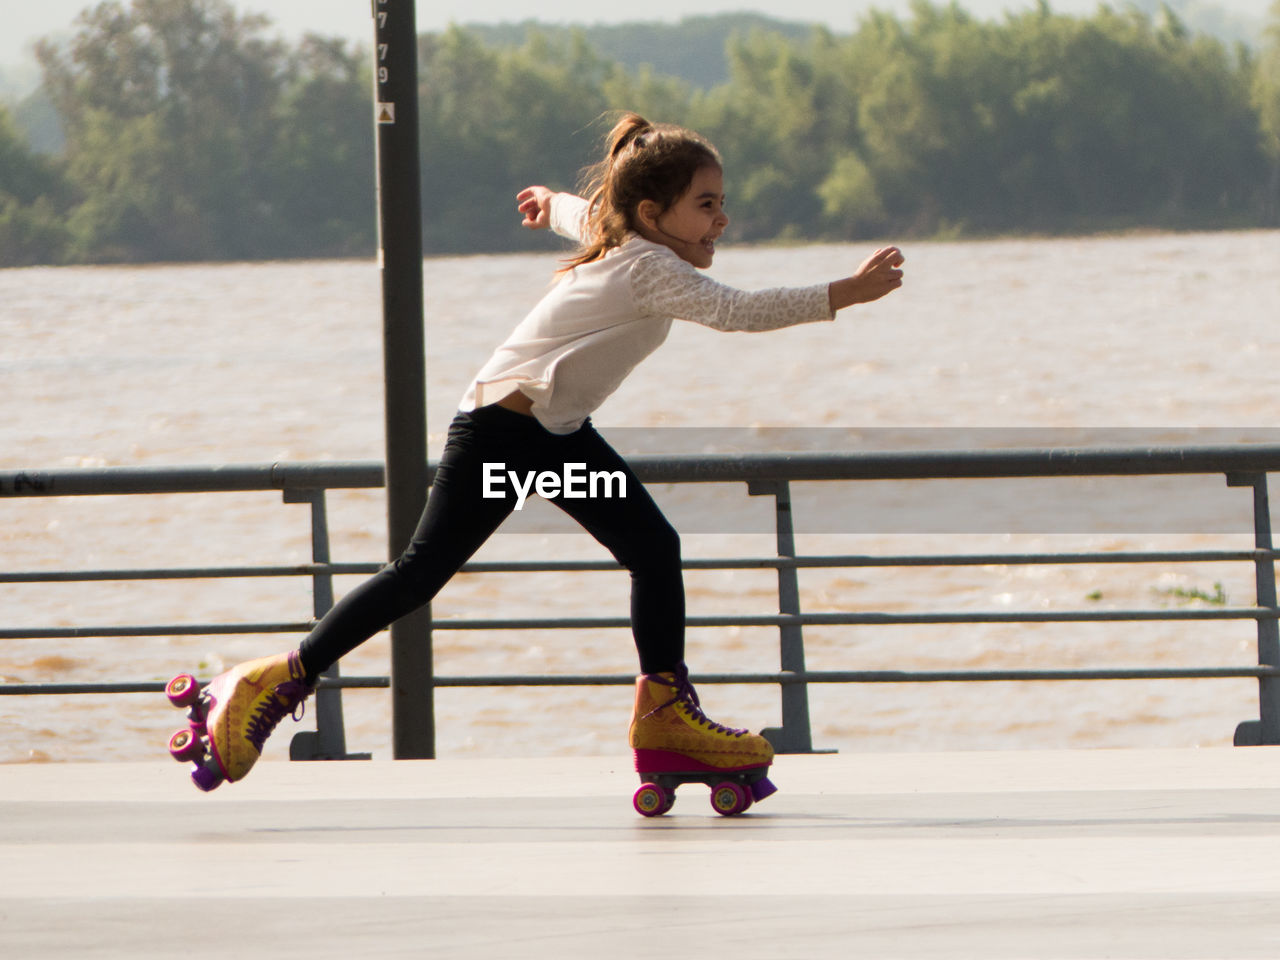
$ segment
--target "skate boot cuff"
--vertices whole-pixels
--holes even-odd
[[[284,717],[290,713],[295,721],[300,721],[305,713],[305,700],[312,690],[304,684],[296,681],[289,681],[274,687],[274,697],[266,698],[250,719],[245,734],[246,739],[260,752],[266,739]]]
[[[286,715],[291,715],[294,721],[300,721],[305,713],[305,701],[314,691],[315,685],[307,683],[299,654],[295,651],[288,655],[290,679],[277,684],[272,691],[272,696],[264,698],[250,718],[244,736],[260,753],[267,738]]]
[[[638,719],[644,720],[677,703],[683,703],[697,723],[705,724],[712,731],[735,737],[745,736],[749,730],[728,727],[710,720],[701,710],[699,698],[690,680],[687,665],[681,661],[672,673],[646,674],[644,679],[673,688],[672,698],[661,703]]]

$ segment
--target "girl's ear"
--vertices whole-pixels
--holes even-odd
[[[650,229],[657,229],[657,219],[661,214],[661,209],[659,204],[649,199],[645,199],[640,202],[636,209],[637,217],[641,224]]]

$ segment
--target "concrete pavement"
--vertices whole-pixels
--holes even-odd
[[[323,763],[263,762],[247,780],[201,796],[176,763],[0,766],[0,959],[245,956],[288,950],[305,957],[621,958],[681,955],[734,958],[1274,958],[1280,956],[1280,754],[1273,747],[1210,750],[892,754],[781,757],[771,775],[781,790],[737,819],[714,815],[705,786],[685,785],[670,815],[646,821],[630,809],[637,780],[626,757]]]

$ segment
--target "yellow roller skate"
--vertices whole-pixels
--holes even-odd
[[[305,700],[315,688],[308,686],[297,650],[284,654],[248,661],[214,678],[202,691],[194,675],[184,673],[170,680],[165,692],[175,707],[188,709],[189,726],[176,732],[170,740],[170,752],[179,762],[196,762],[191,778],[199,789],[210,792],[224,781],[233,782],[244,778],[260,756],[265,740],[285,716],[293,713],[295,721],[301,718]]]
[[[711,786],[711,804],[717,813],[727,816],[737,815],[776,791],[766,774],[774,756],[771,744],[761,736],[715,723],[704,715],[683,663],[674,672],[642,675],[636,680],[636,699],[629,738],[642,784],[633,797],[633,806],[642,816],[651,817],[664,814],[673,806],[678,785],[695,781]]]

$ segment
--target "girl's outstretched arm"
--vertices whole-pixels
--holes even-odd
[[[522,224],[529,229],[548,229],[563,237],[581,243],[585,242],[589,209],[587,201],[573,194],[559,193],[541,185],[525,187],[517,196],[517,209],[523,218]]]
[[[544,186],[535,185],[527,187],[517,195],[518,210],[523,216],[522,224],[531,229],[540,229],[549,227],[551,202],[553,191]]]
[[[901,268],[905,258],[897,247],[886,247],[877,250],[860,265],[853,275],[831,283],[829,287],[830,306],[833,312],[857,303],[866,303],[880,298],[901,286],[903,282],[903,272]]]

